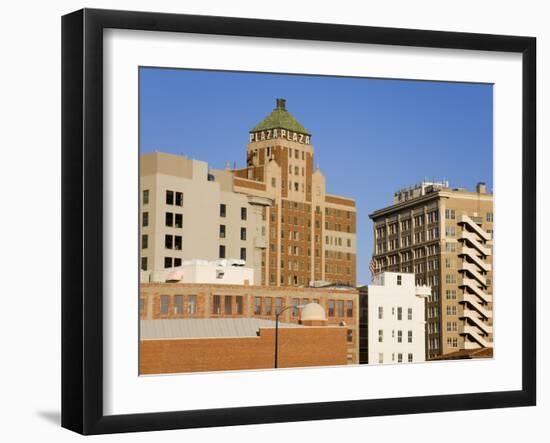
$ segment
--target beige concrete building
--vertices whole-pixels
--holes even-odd
[[[233,192],[232,175],[230,171],[209,171],[207,163],[182,156],[163,153],[149,153],[141,156],[140,168],[141,208],[141,271],[148,273],[150,281],[165,281],[166,270],[181,266],[184,261],[195,259],[211,261],[219,259],[242,259],[247,266],[255,269],[254,281],[260,281],[262,251],[265,247],[265,236],[265,223],[262,217],[262,207],[271,204],[270,200]]]
[[[426,304],[426,340],[427,358],[434,358],[454,351],[491,347],[493,342],[492,287],[493,276],[492,259],[493,237],[493,195],[487,192],[485,184],[479,182],[474,193],[461,188],[450,188],[446,182],[423,182],[412,187],[395,192],[393,205],[373,212],[370,216],[374,223],[374,260],[378,271],[408,272],[415,274],[417,285],[427,284],[432,287],[432,293]]]

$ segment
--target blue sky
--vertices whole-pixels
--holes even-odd
[[[447,179],[452,187],[464,187],[473,190],[477,181],[484,181],[492,191],[492,144],[493,98],[492,85],[419,81],[207,71],[147,68],[140,68],[140,152],[158,151],[175,153],[206,161],[215,169],[225,168],[226,161],[244,167],[249,130],[272,111],[277,97],[286,98],[288,111],[311,132],[316,161],[327,180],[327,192],[356,198],[357,207],[357,267],[358,283],[367,283],[370,279],[368,267],[373,248],[372,227],[368,214],[374,210],[390,205],[395,190],[427,179]]]

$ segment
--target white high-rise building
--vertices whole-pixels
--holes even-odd
[[[360,327],[361,345],[361,363],[377,364],[419,362],[425,361],[425,300],[431,293],[431,288],[427,286],[415,286],[415,274],[407,273],[383,272],[374,277],[372,284],[360,288],[361,308],[366,315]]]

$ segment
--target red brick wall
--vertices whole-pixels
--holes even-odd
[[[260,329],[259,337],[225,338],[197,339],[146,340],[140,341],[140,374],[180,373],[189,372],[253,369],[274,368],[274,329]],[[279,354],[278,359],[279,367],[297,367],[343,365],[347,364],[346,328],[322,327],[308,327],[304,328],[279,328]]]

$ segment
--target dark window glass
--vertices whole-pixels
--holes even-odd
[[[183,226],[182,218],[182,214],[175,214],[175,227],[178,228],[182,228]]]
[[[174,203],[174,192],[169,190],[167,190],[166,193],[166,204],[169,205],[173,205]]]
[[[224,204],[220,204],[220,217],[226,217],[226,205]]]
[[[145,190],[144,189],[143,194],[142,202],[144,205],[149,203],[149,190]]]
[[[172,227],[173,225],[173,218],[174,214],[169,212],[166,212],[165,215],[165,225],[168,227]]]
[[[177,314],[183,314],[183,296],[181,295],[175,295],[174,298],[174,313]]]
[[[169,304],[169,296],[167,295],[161,295],[161,300],[160,313],[165,315],[168,314]]]
[[[142,249],[147,249],[148,247],[148,235],[142,235]]]
[[[178,206],[183,206],[183,193],[179,192],[176,192],[175,195],[176,196],[175,203]]]
[[[165,257],[164,260],[164,267],[167,268],[171,268],[172,266],[172,258],[170,257]]]
[[[148,212],[144,212],[142,215],[142,225],[143,227],[147,227],[148,225]]]
[[[224,245],[220,245],[219,248],[219,258],[225,258],[225,247]]]
[[[243,207],[241,209],[241,220],[247,220],[247,208]]]
[[[213,298],[213,305],[212,303],[213,311],[212,309],[213,314],[220,314],[221,312],[221,296],[217,295],[214,295]]]
[[[224,298],[224,313],[228,315],[231,315],[232,313],[232,296],[227,296],[227,294]]]
[[[240,251],[240,258],[241,260],[245,260],[246,262],[246,248],[241,248]]]
[[[236,296],[236,312],[238,315],[242,315],[243,313],[243,297],[241,296]]]

